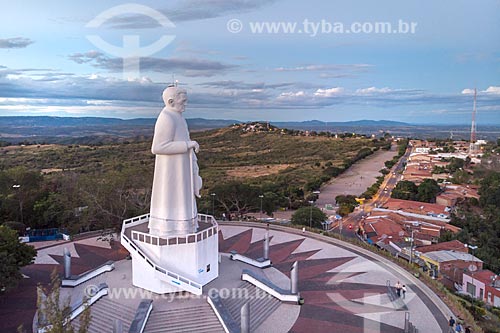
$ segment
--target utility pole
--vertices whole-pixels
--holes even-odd
[[[260,201],[260,220],[262,221],[263,205],[263,199],[264,195],[259,195]]]
[[[473,264],[469,265],[469,271],[471,271],[472,283],[472,284],[474,287],[474,295],[471,296],[475,299],[476,297],[476,289],[474,283],[474,273],[477,268],[474,261],[474,255],[475,251],[478,247],[479,246],[468,245],[470,244],[465,244],[465,248],[466,247],[472,250],[472,259],[471,257],[472,263]]]
[[[412,229],[411,233],[411,237],[410,242],[411,240],[410,247],[410,257],[409,261],[410,265],[412,264],[413,248],[413,244],[414,238],[413,240],[414,234],[414,230]]]
[[[216,194],[214,193],[209,194],[212,196],[212,216],[214,216],[214,203]]]
[[[12,187],[16,189],[18,193],[19,207],[19,212],[20,216],[19,216],[21,221],[19,222],[23,223],[23,202],[21,198],[21,193],[19,193],[20,191],[21,185],[19,184],[14,184]]]
[[[312,208],[314,203],[315,202],[311,200],[310,202],[309,200],[310,206],[310,228],[312,228]]]
[[[471,133],[470,140],[469,155],[471,155],[475,153],[476,147],[475,143],[476,141],[476,100],[477,92],[475,87],[474,92],[474,96],[473,111],[472,116]]]

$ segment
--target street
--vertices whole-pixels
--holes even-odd
[[[370,214],[373,208],[381,207],[386,202],[390,199],[392,190],[393,190],[397,183],[401,178],[401,174],[407,161],[412,149],[409,145],[405,153],[393,167],[382,183],[379,190],[371,200],[359,206],[350,214],[341,220],[331,224],[330,232],[338,233],[345,237],[355,238],[358,229],[363,218]]]

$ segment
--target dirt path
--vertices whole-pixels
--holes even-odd
[[[316,202],[316,206],[320,208],[324,208],[326,204],[335,204],[335,197],[338,195],[354,195],[359,196],[370,186],[376,182],[376,177],[382,175],[378,172],[384,167],[384,162],[393,158],[397,153],[397,145],[393,145],[390,151],[381,150],[366,158],[356,163],[338,177],[333,179],[321,188],[321,193],[318,200]]]

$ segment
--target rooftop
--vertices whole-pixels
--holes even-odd
[[[440,251],[434,251],[426,253],[422,255],[430,259],[438,262],[459,261],[465,261],[482,262],[482,260],[470,254],[461,252],[446,250],[442,250]]]
[[[465,248],[465,244],[457,240],[451,240],[453,241],[444,242],[436,244],[426,246],[418,247],[417,250],[418,251],[422,253],[426,253],[431,252],[440,251],[444,250],[462,252],[467,253],[468,251],[466,247]]]
[[[447,207],[443,205],[415,201],[396,199],[391,198],[384,204],[384,208],[392,210],[401,210],[407,212],[426,215],[429,214],[443,214],[449,217],[449,213],[447,211]]]
[[[488,285],[492,284],[491,283],[499,278],[498,275],[493,272],[489,270],[478,270],[480,271],[473,272],[473,278],[482,282]],[[470,276],[472,276],[472,272],[466,272],[463,274]]]

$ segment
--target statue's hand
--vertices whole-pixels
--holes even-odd
[[[188,141],[188,149],[194,149],[197,154],[199,151],[199,144],[195,141]]]

